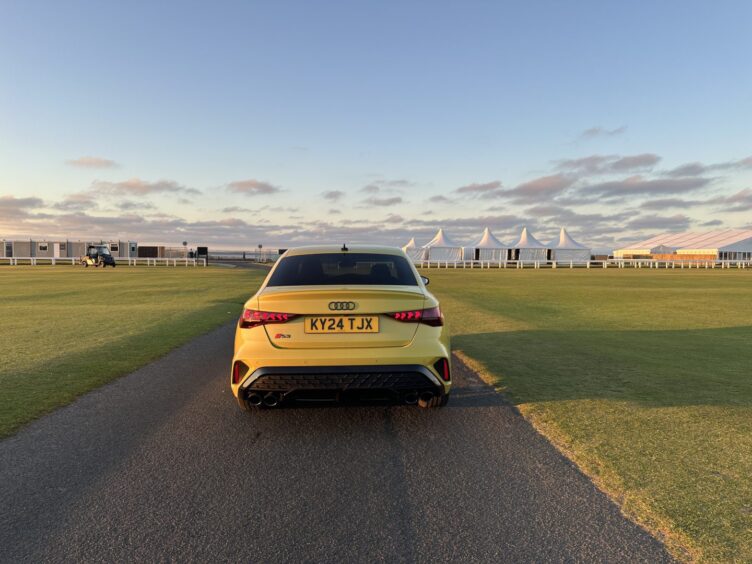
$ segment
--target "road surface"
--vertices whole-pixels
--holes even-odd
[[[442,410],[421,410],[415,407],[328,407],[271,410],[248,416],[237,408],[227,384],[233,328],[228,325],[199,338],[158,361],[85,396],[0,442],[0,562],[165,561],[348,562],[359,561],[419,562],[669,561],[663,546],[631,522],[574,467],[533,430],[521,416],[467,369],[456,369],[456,387],[449,405]]]

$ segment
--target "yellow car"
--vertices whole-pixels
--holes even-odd
[[[426,288],[429,279],[420,276],[412,263],[401,249],[375,246],[318,246],[290,249],[281,256],[255,295],[246,302],[237,326],[231,374],[232,391],[242,409],[272,408],[281,404],[312,401],[382,400],[431,407],[441,407],[447,403],[451,386],[451,360],[449,335],[437,300]]]

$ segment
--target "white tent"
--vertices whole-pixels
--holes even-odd
[[[583,263],[589,261],[591,256],[591,250],[572,239],[564,227],[562,226],[558,239],[554,239],[548,246],[552,251],[552,260],[559,262],[566,262]]]
[[[508,247],[499,241],[493,234],[487,226],[480,238],[474,245],[465,248],[465,257],[467,260],[498,261],[506,259]]]
[[[527,227],[524,227],[518,241],[512,247],[513,250],[512,259],[523,262],[546,262],[548,253],[548,247],[539,241],[532,235],[528,232]]]
[[[449,237],[445,235],[443,229],[439,229],[436,235],[432,240],[422,247],[423,253],[422,259],[434,261],[461,261],[463,258],[463,250],[462,246],[452,241]]]
[[[422,248],[417,247],[414,237],[410,239],[410,240],[402,249],[413,262],[416,262],[421,260],[423,256],[424,252]]]

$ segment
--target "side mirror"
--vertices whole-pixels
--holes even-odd
[[[429,285],[430,281],[428,277],[422,276],[420,276],[421,279],[424,285]]]

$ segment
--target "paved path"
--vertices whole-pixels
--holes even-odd
[[[546,561],[657,562],[669,560],[660,543],[621,516],[617,508],[490,389],[465,369],[457,371],[457,384],[449,407],[432,411],[409,407],[342,407],[286,409],[248,415],[240,411],[232,399],[227,380],[233,327],[223,327],[190,343],[149,366],[89,394],[0,443],[0,562],[120,561],[374,561],[475,561],[542,562]]]

